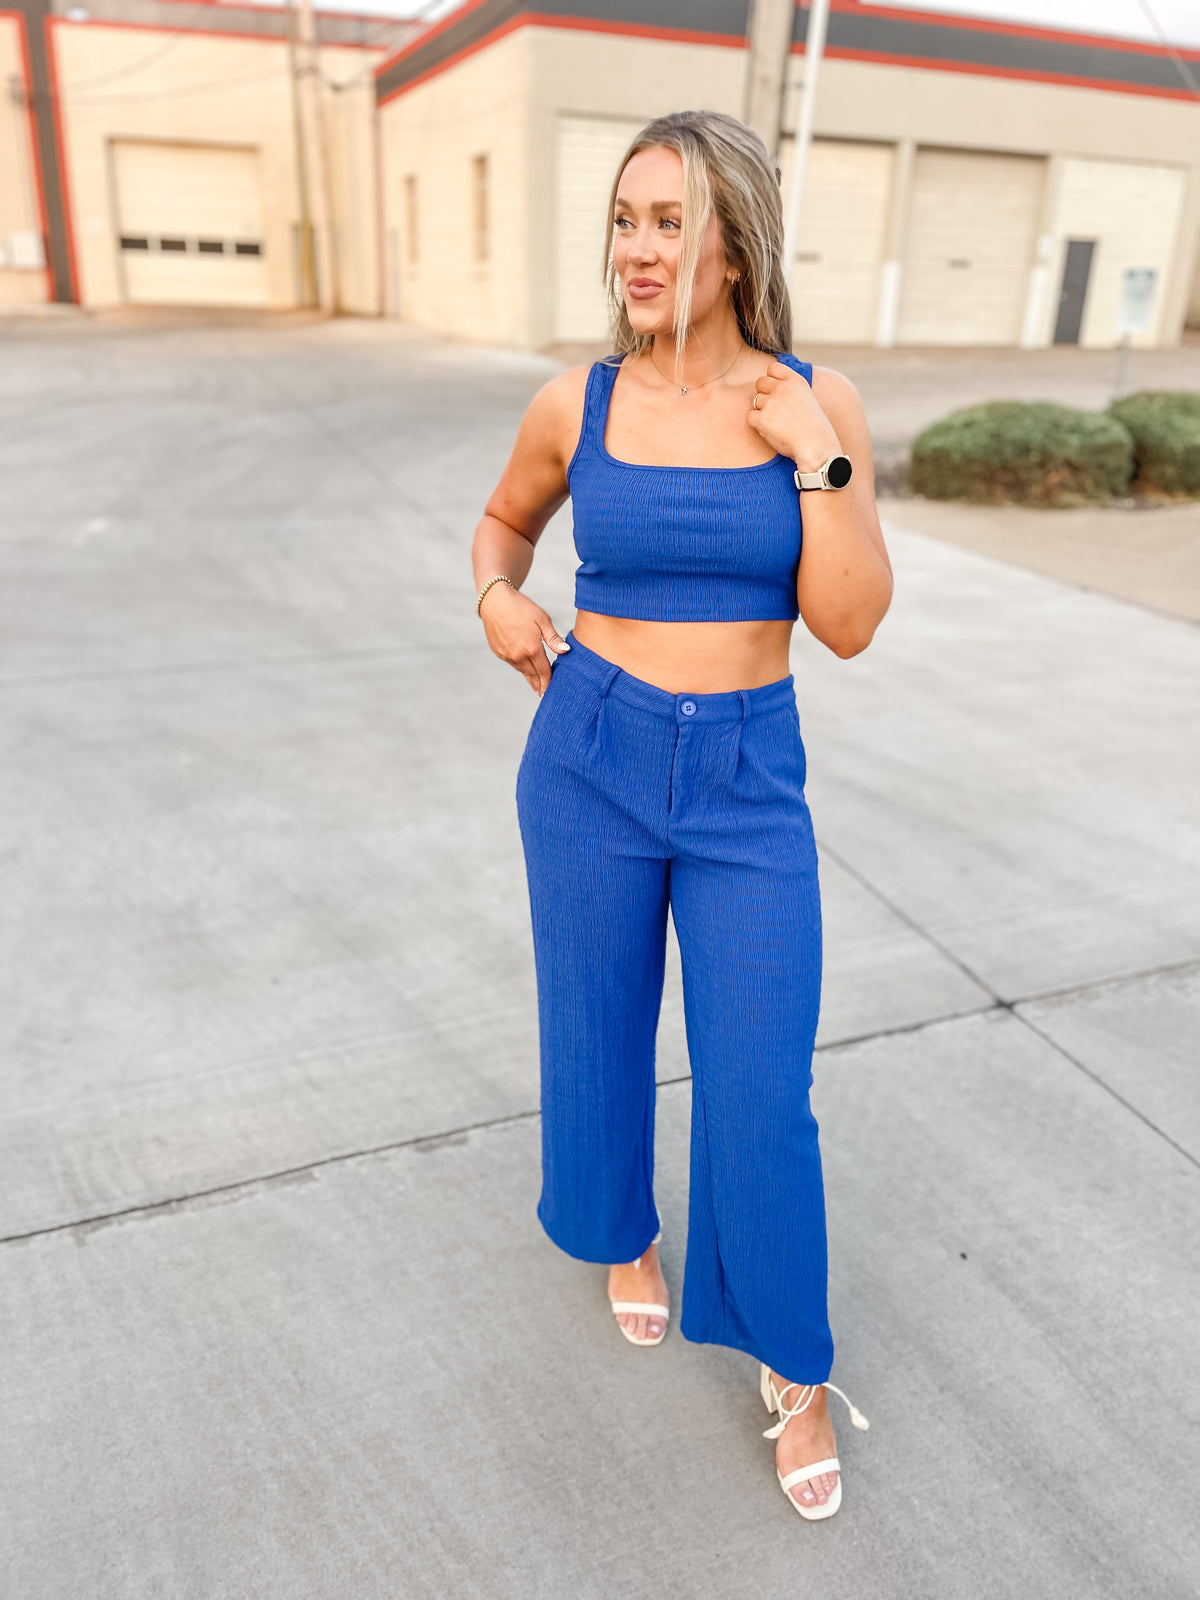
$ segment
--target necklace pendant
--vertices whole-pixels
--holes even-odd
[[[681,386],[681,394],[685,396],[688,391],[686,386]]]

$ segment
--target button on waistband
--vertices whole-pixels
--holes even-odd
[[[680,705],[680,710],[686,715],[692,715],[696,710],[695,702],[691,700],[683,700]]]

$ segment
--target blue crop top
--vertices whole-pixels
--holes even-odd
[[[802,538],[800,496],[794,484],[794,460],[779,453],[766,463],[734,468],[660,466],[623,462],[610,455],[603,444],[609,403],[621,357],[594,362],[587,377],[583,426],[566,475],[573,502],[575,548],[580,559],[575,582],[575,607],[617,617],[667,621],[798,619],[796,585]],[[783,352],[776,357],[811,382],[811,365]]]

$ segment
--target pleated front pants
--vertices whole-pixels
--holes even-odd
[[[825,1210],[817,1124],[808,1101],[820,994],[822,943],[816,847],[804,793],[805,759],[792,676],[747,691],[675,694],[633,676],[569,635],[534,716],[517,775],[516,798],[530,894],[539,1015],[543,1171],[538,1216],[549,1237],[573,1258],[600,1263],[630,1262],[646,1249],[660,1226],[653,1193],[656,1032],[662,995],[668,906],[680,948],[692,1095],[688,1228],[680,1323],[684,1338],[745,1350],[796,1383],[820,1383],[830,1375],[834,1348],[828,1322]]]

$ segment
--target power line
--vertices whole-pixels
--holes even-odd
[[[120,69],[96,78],[82,80],[62,86],[64,93],[79,88],[115,81],[140,71],[175,48],[182,39],[194,31],[189,22],[177,28],[165,42],[158,45],[138,60]],[[193,20],[202,8],[201,4],[194,4],[191,9]]]
[[[445,0],[425,0],[424,4],[402,19],[390,19],[387,26],[394,27],[435,20],[430,14],[445,8]],[[377,69],[373,64],[344,80],[337,83],[321,73],[321,81],[331,90],[342,91],[374,75]],[[370,47],[388,49],[387,45],[381,40]],[[416,34],[407,37],[415,42]],[[409,40],[400,40],[401,45]]]
[[[62,101],[74,99],[78,90],[87,90],[137,74],[164,57],[186,37],[203,38],[205,30],[184,26],[173,31],[171,37],[137,60],[114,72],[100,77],[62,84],[51,94]],[[142,93],[93,96],[90,92],[80,100],[82,104],[94,105],[136,103],[204,92],[230,85],[256,81],[273,76],[273,68],[238,77],[228,77],[180,87],[167,87]],[[385,33],[421,20],[425,13],[436,8],[440,0],[428,1],[408,19],[369,19],[371,25]],[[376,67],[372,65],[342,81],[336,81],[315,69],[301,69],[313,71],[330,90],[341,91],[372,76]],[[357,47],[387,51],[390,42],[386,37],[356,41]],[[245,34],[244,43],[275,43],[275,35]],[[196,4],[192,12],[207,11],[209,7]],[[340,42],[334,41],[332,47],[337,48]]]
[[[79,103],[85,106],[112,104],[116,105],[174,98],[219,90],[232,85],[264,80],[278,75],[286,76],[286,67],[281,64],[275,67],[236,77],[227,76],[221,79],[142,93],[128,94],[89,96],[82,97]],[[66,99],[66,95],[60,91],[59,98]]]
[[[1188,64],[1182,55],[1176,48],[1151,5],[1150,0],[1139,0],[1139,5],[1173,60],[1185,84],[1194,97],[1200,99],[1200,87],[1192,73]]]
[[[61,93],[65,94],[80,88],[88,88],[94,85],[109,83],[139,72],[174,49],[191,30],[186,28],[180,28],[168,40],[135,62],[123,68],[96,78],[82,80],[62,85]]]

